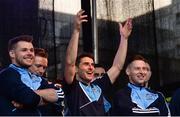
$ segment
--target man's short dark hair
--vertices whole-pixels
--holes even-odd
[[[91,60],[92,58],[94,62],[94,58],[93,54],[89,53],[84,53],[80,54],[77,58],[76,62],[76,66],[78,66],[82,58],[87,57],[91,58]]]
[[[16,48],[16,44],[20,41],[23,41],[32,43],[33,39],[33,36],[29,35],[21,35],[16,37],[15,37],[9,40],[8,45],[8,51],[12,50],[12,49]]]
[[[136,54],[138,55],[134,55],[129,57],[127,62],[129,66],[133,61],[137,60],[140,60],[146,62],[144,63],[149,63],[147,59],[145,59],[142,55]]]
[[[48,55],[45,49],[41,48],[36,48],[34,49],[35,55],[35,56],[39,56],[44,58],[48,58]]]

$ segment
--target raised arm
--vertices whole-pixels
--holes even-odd
[[[116,54],[114,59],[112,67],[107,71],[107,75],[108,74],[112,84],[113,83],[114,83],[116,79],[120,73],[124,65],[124,64],[126,57],[128,42],[128,38],[131,33],[132,29],[132,19],[129,18],[125,23],[125,24],[123,27],[121,23],[119,23],[119,29],[121,38],[119,46]]]
[[[73,31],[69,44],[67,48],[66,56],[65,65],[65,79],[68,84],[71,84],[72,83],[76,72],[75,67],[76,57],[77,59],[78,46],[80,31],[80,29],[82,22],[87,22],[87,15],[83,15],[84,11],[85,12],[84,10],[80,10],[75,17],[74,23],[74,27]]]

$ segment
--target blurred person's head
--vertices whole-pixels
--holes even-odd
[[[104,73],[105,75],[105,70],[101,65],[97,64],[95,64],[94,77],[101,77]]]
[[[33,63],[31,67],[29,67],[30,72],[38,75],[43,76],[45,72],[47,67],[48,67],[48,55],[44,49],[40,48],[35,48],[35,58]]]

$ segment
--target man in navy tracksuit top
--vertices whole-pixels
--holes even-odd
[[[36,90],[52,88],[55,89],[58,95],[58,101],[61,102],[64,98],[64,94],[61,88],[55,87],[53,83],[49,84],[44,78],[39,76],[36,74],[31,73],[25,68],[19,67],[13,64],[10,64],[9,67],[11,69],[16,70],[21,77],[20,77],[22,82],[32,89],[32,90]],[[56,113],[63,110],[61,109],[63,108],[59,108],[59,104],[57,103],[49,103],[47,104],[42,106],[38,106],[37,108],[39,111],[39,113],[43,116],[54,116],[52,115],[56,116],[62,114],[60,113]],[[60,109],[62,110],[57,110]]]
[[[102,78],[98,79],[95,80],[94,75],[94,60],[92,55],[90,54],[81,54],[77,59],[78,45],[79,38],[81,23],[83,22],[87,22],[87,15],[82,14],[86,11],[80,10],[75,17],[74,30],[70,41],[68,46],[66,55],[65,72],[65,84],[64,86],[65,98],[67,106],[67,115],[77,115],[86,116],[97,115],[101,116],[106,115],[106,114],[109,110],[111,106],[107,99],[105,95],[109,90],[110,92],[110,88],[115,81],[120,72],[123,67],[126,56],[128,38],[131,33],[132,27],[132,20],[128,19],[123,27],[120,23],[120,31],[121,39],[118,50],[114,59],[113,64],[109,70],[107,72]]]
[[[119,90],[114,97],[113,100],[112,115],[117,116],[151,116],[153,115],[158,116],[158,115],[162,116],[166,116],[171,113],[169,113],[169,109],[166,103],[164,98],[161,93],[154,91],[151,90],[145,87],[146,81],[149,80],[150,72],[152,71],[148,71],[147,66],[147,60],[145,59],[140,55],[135,55],[130,61],[126,69],[126,74],[128,75],[129,81],[128,85],[124,88]]]
[[[34,49],[32,44],[32,40],[33,40],[32,36],[26,35],[21,35],[10,40],[9,42],[8,49],[9,53],[12,63],[9,67],[1,71],[0,76],[0,93],[1,91],[0,100],[1,104],[0,105],[0,115],[22,115],[26,116],[33,115],[41,115],[41,113],[38,108],[43,105],[47,104],[48,103],[53,103],[57,101],[58,99],[57,93],[56,93],[55,89],[52,88],[44,89],[39,90],[37,86],[41,84],[33,85],[33,83],[39,83],[35,81],[30,81],[31,77],[27,69],[32,65],[34,58]],[[16,68],[17,68],[21,69],[20,70],[19,72]],[[31,86],[36,86],[34,87]],[[33,89],[38,89],[36,90]]]
[[[30,82],[32,81],[34,85],[35,86],[31,86],[35,88],[34,90],[41,89],[49,88],[49,85],[57,91],[58,97],[58,101],[55,103],[49,103],[49,104],[45,106],[41,106],[41,112],[44,114],[42,115],[51,116],[58,116],[58,115],[62,116],[63,108],[64,93],[62,89],[61,90],[61,85],[56,83],[56,84],[49,82],[42,77],[45,75],[46,70],[48,66],[48,53],[44,50],[46,49],[40,48],[35,48],[34,50],[35,56],[33,64],[27,69],[32,73],[30,73],[32,77],[30,80]],[[42,108],[43,109],[43,113],[42,110]],[[20,69],[19,71],[21,71]],[[28,83],[27,81],[26,83]]]

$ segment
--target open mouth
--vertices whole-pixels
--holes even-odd
[[[86,72],[88,76],[93,76],[95,74],[92,72]]]
[[[26,58],[26,60],[32,60],[32,58]]]

